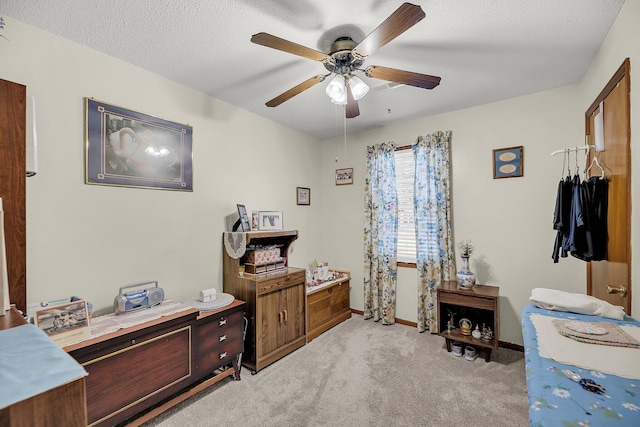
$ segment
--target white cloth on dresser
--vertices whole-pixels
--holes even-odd
[[[550,310],[563,311],[605,317],[619,320],[623,320],[625,314],[622,307],[612,305],[612,304],[589,295],[565,292],[553,289],[541,288],[534,288],[531,293],[530,302],[534,303],[537,307]]]

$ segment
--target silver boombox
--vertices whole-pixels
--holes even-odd
[[[116,315],[152,307],[163,302],[164,298],[164,293],[163,289],[158,287],[158,281],[152,281],[150,282],[141,282],[120,287],[120,293],[114,298],[114,310]],[[125,290],[131,288],[138,288],[138,290],[124,293]],[[146,288],[147,285],[155,285],[151,288]]]

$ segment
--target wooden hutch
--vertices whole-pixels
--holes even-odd
[[[246,315],[248,320],[242,364],[249,368],[253,374],[305,344],[306,288],[305,269],[288,266],[288,253],[290,246],[298,237],[298,230],[251,231],[245,234],[247,250],[240,258],[234,259],[223,248],[223,267],[224,291],[246,302]],[[279,252],[278,261],[261,264],[249,261],[255,248],[277,248]],[[262,271],[258,274],[245,272],[240,276],[239,267],[251,264],[253,271]]]

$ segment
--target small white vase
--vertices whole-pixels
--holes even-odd
[[[460,271],[458,271],[456,275],[457,279],[458,286],[464,289],[470,289],[474,286],[476,281],[476,277],[474,273],[470,271],[469,264],[469,256],[461,256],[462,262],[462,267]]]

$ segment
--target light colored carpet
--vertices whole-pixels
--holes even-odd
[[[486,364],[482,353],[473,363],[447,352],[444,338],[426,333],[420,334],[415,328],[398,324],[387,327],[356,314],[306,345],[254,375],[243,367],[241,382],[228,378],[146,423],[144,427],[159,426],[343,426],[528,426],[528,404],[523,353],[502,348],[494,350],[490,362]]]

